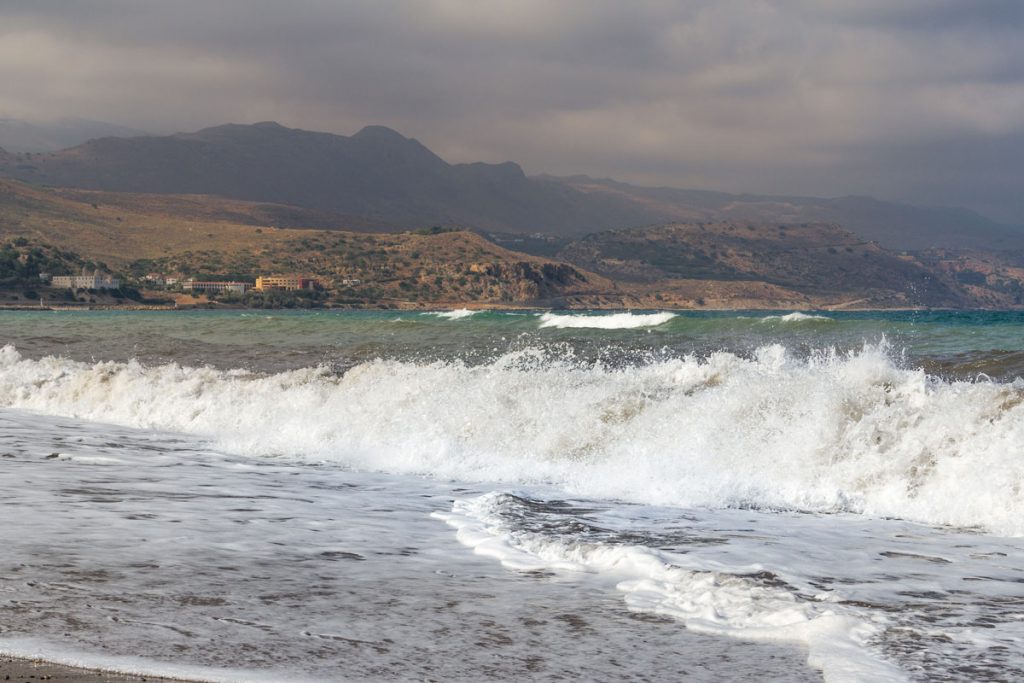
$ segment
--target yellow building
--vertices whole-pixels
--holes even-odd
[[[256,278],[255,291],[282,290],[292,291],[306,289],[317,289],[321,287],[321,283],[316,279],[295,275],[289,275],[285,276],[263,276]]]

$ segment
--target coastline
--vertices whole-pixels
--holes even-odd
[[[766,306],[753,306],[749,305],[729,307],[623,306],[600,304],[587,306],[530,304],[526,303],[515,304],[492,302],[469,302],[455,303],[433,302],[394,302],[389,303],[358,305],[336,305],[307,308],[274,307],[270,308],[207,304],[177,306],[163,305],[111,305],[97,304],[77,306],[37,306],[0,304],[0,311],[23,312],[155,311],[167,311],[172,312],[205,310],[228,311],[281,311],[285,310],[304,311],[444,311],[462,309],[478,311],[553,311],[576,312],[599,311],[661,311],[677,313],[704,312],[712,313],[742,311],[783,312],[896,312],[921,311],[959,312],[1024,310],[1024,307],[1002,308],[954,308],[919,306],[867,307],[838,304],[799,307],[770,305]]]
[[[191,679],[173,679],[151,676],[125,674],[95,669],[81,668],[55,663],[40,659],[26,659],[4,656],[0,660],[0,676],[3,680],[18,683],[33,681],[47,681],[54,683],[201,683]]]

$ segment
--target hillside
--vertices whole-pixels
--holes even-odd
[[[1024,250],[993,253],[971,249],[961,250],[935,249],[918,254],[918,259],[933,272],[958,286],[967,292],[976,305],[991,308],[1013,308],[1024,304]]]
[[[53,195],[98,209],[102,206],[108,212],[162,216],[175,220],[224,222],[266,227],[334,230],[335,229],[371,232],[390,232],[398,228],[394,225],[358,216],[350,216],[289,205],[226,199],[209,195],[179,195],[108,192],[67,188],[47,188]]]
[[[129,285],[144,286],[146,277],[253,280],[258,274],[301,273],[318,277],[327,290],[315,300],[338,305],[403,307],[510,306],[737,308],[918,307],[1010,307],[1024,304],[1024,257],[948,250],[913,256],[895,254],[831,224],[771,225],[727,222],[675,224],[591,234],[575,240],[505,236],[502,245],[475,232],[435,228],[410,232],[372,233],[347,230],[340,217],[299,208],[191,195],[141,195],[32,187],[16,181],[0,180],[0,242],[83,255],[75,262],[107,268],[125,277]],[[281,218],[328,222],[331,230],[280,227]],[[540,244],[545,253],[525,254]]]
[[[609,280],[559,261],[510,251],[468,231],[373,234],[340,230],[286,229],[258,223],[268,210],[265,205],[190,196],[161,198],[157,203],[144,196],[114,196],[37,188],[13,181],[0,181],[0,243],[26,243],[28,248],[67,249],[87,256],[94,262],[125,276],[139,278],[151,273],[184,277],[251,280],[260,273],[302,273],[319,277],[338,303],[362,305],[425,305],[429,303],[474,302],[498,305],[560,303],[563,297],[614,290]],[[272,218],[291,207],[273,207]]]
[[[814,297],[856,295],[870,300],[875,305],[960,307],[973,305],[964,289],[911,257],[899,256],[830,223],[780,225],[720,222],[679,224],[597,233],[566,244],[557,257],[616,280],[649,283],[681,278],[726,281],[754,281],[782,287]]]

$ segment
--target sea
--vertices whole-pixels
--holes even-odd
[[[1024,312],[454,311],[118,311],[0,312],[0,653],[115,671],[207,681],[865,681],[1024,681]]]

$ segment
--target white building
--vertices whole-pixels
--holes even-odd
[[[51,286],[60,288],[81,289],[118,289],[121,285],[120,279],[109,276],[95,275],[68,275],[54,276],[51,281]]]

